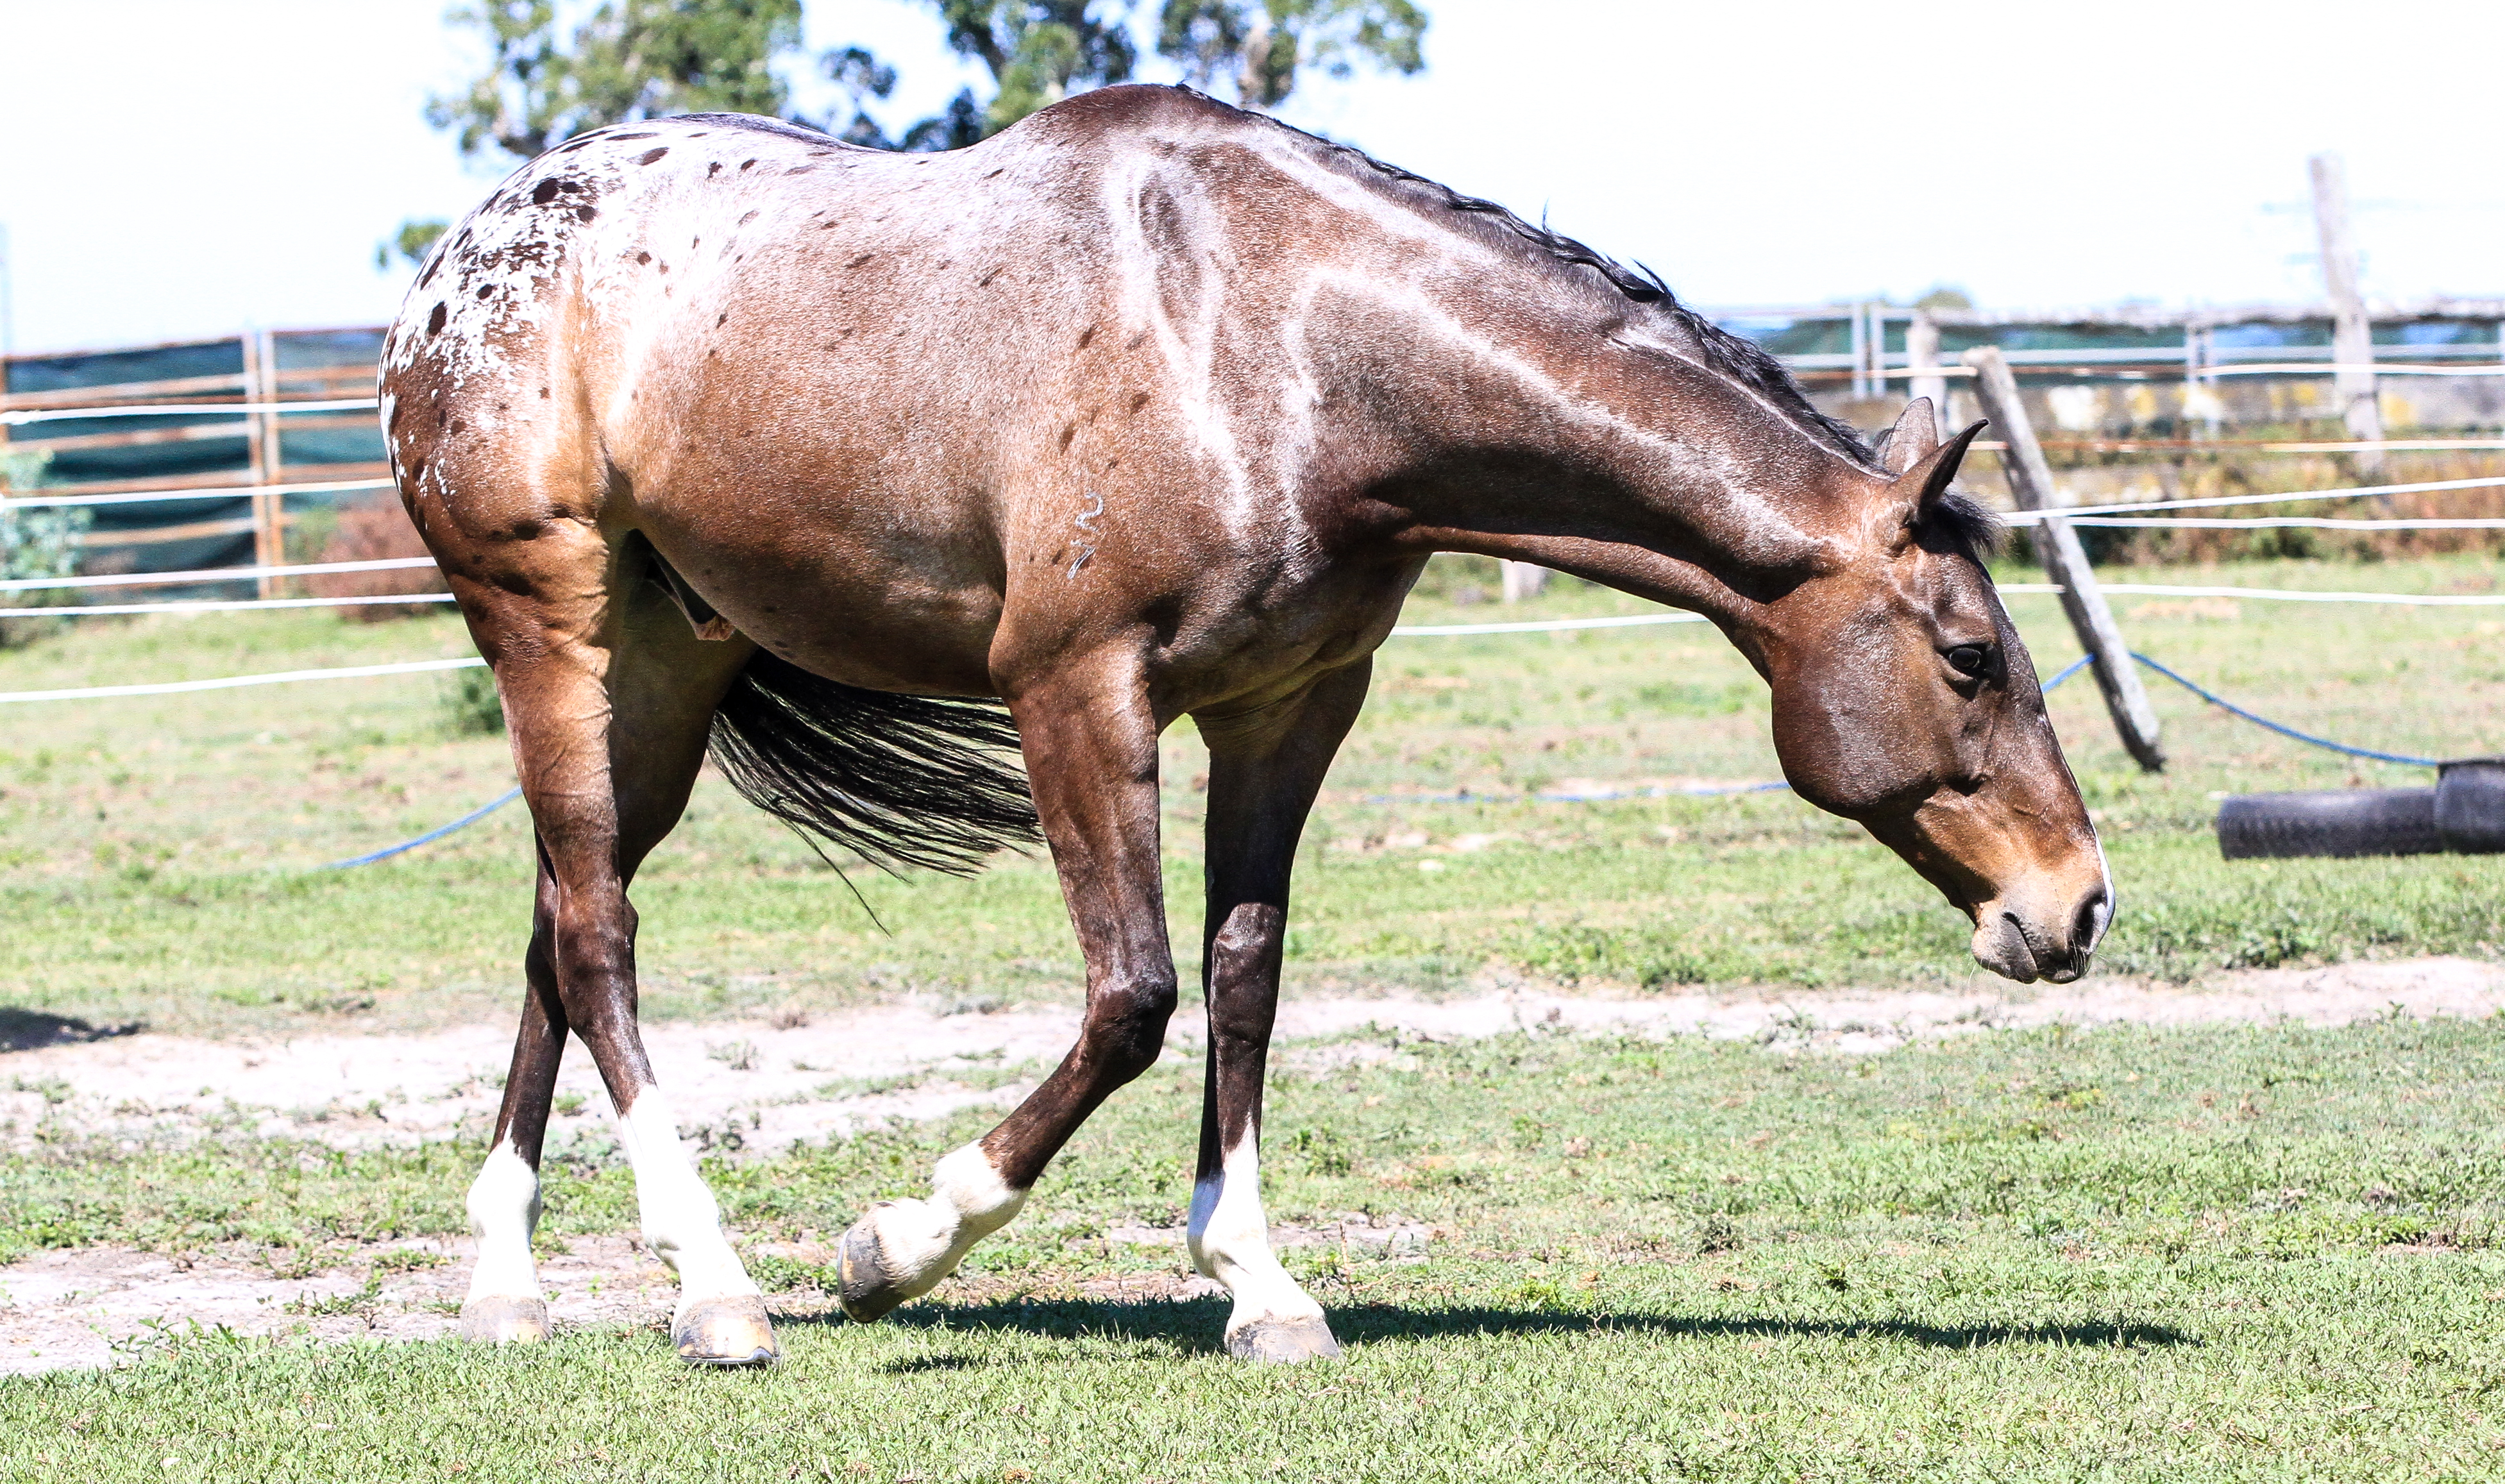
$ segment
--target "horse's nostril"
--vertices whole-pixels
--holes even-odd
[[[2107,890],[2100,886],[2080,904],[2071,926],[2069,949],[2082,959],[2096,947],[2109,916],[2110,907]]]

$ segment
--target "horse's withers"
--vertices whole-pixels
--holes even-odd
[[[1775,740],[1789,782],[1812,803],[1863,824],[1973,920],[1972,953],[1983,966],[2019,982],[2079,978],[2112,916],[2113,894],[2102,852],[2046,713],[2034,668],[1978,559],[1991,534],[1984,515],[1947,489],[1976,427],[1941,445],[1927,401],[1915,402],[1888,441],[1888,477],[1860,480],[1837,503],[1845,517],[1813,576],[1750,614],[1746,637],[1773,687]]]

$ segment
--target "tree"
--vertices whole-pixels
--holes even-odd
[[[460,94],[430,98],[426,118],[436,127],[455,130],[462,153],[473,157],[493,149],[525,160],[584,130],[626,121],[708,110],[783,115],[790,88],[772,68],[777,58],[801,45],[801,0],[608,0],[561,45],[554,0],[476,0],[449,13],[449,23],[482,33],[493,58],[487,71]]]
[[[1156,49],[1202,88],[1223,79],[1246,107],[1273,109],[1293,91],[1301,68],[1319,66],[1334,77],[1347,77],[1360,60],[1410,76],[1423,69],[1422,42],[1429,17],[1413,0],[1162,0]],[[929,0],[945,23],[951,48],[983,62],[997,85],[991,101],[979,105],[965,91],[951,107],[960,114],[979,112],[982,134],[995,133],[1072,93],[1129,79],[1139,59],[1128,22],[1133,4],[1102,0]]]
[[[982,110],[983,133],[995,133],[1076,90],[1129,79],[1138,55],[1127,26],[1129,5],[1102,5],[1096,0],[932,0],[947,27],[948,44],[961,54],[980,59],[995,78],[996,94]]]
[[[845,95],[848,113],[821,122],[790,112],[790,88],[774,65],[801,46],[801,0],[605,0],[569,32],[559,24],[557,0],[464,0],[446,15],[449,25],[476,33],[487,44],[489,66],[463,90],[428,100],[428,123],[453,132],[464,156],[531,159],[576,134],[612,124],[688,112],[728,111],[775,115],[865,147],[918,151],[962,149],[1070,94],[1131,78],[1140,58],[1130,20],[1141,0],[915,0],[935,9],[954,51],[982,62],[996,85],[988,103],[963,88],[942,111],[890,137],[867,109],[892,95],[898,73],[865,49],[846,46],[821,55],[818,70]],[[1420,71],[1427,16],[1413,0],[1162,0],[1156,49],[1204,88],[1222,80],[1247,107],[1274,108],[1292,92],[1302,68],[1347,77],[1359,60],[1407,75]],[[375,251],[378,269],[397,256],[418,265],[446,229],[442,222],[410,221]]]
[[[1220,77],[1227,78],[1244,107],[1272,109],[1290,95],[1301,68],[1319,67],[1334,78],[1349,77],[1359,59],[1410,76],[1424,69],[1422,43],[1429,17],[1409,0],[1164,0],[1157,52],[1182,65],[1194,83],[1205,88]]]
[[[801,0],[607,0],[567,35],[560,27],[555,0],[470,0],[447,13],[449,25],[477,33],[490,53],[487,69],[461,92],[429,98],[425,118],[436,127],[454,131],[462,154],[527,159],[585,130],[622,122],[689,112],[725,111],[786,116],[790,88],[773,65],[801,45]],[[860,48],[828,54],[823,66],[854,101],[853,118],[843,136],[859,143],[888,146],[860,106],[864,96],[886,97],[896,74]],[[421,263],[447,226],[440,221],[409,221],[375,252],[378,269],[396,254],[413,266]]]

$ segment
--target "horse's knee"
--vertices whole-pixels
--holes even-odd
[[[1111,1073],[1124,1081],[1140,1076],[1154,1064],[1162,1049],[1167,1027],[1178,1004],[1177,983],[1170,975],[1127,980],[1099,988],[1090,998],[1083,1033],[1089,1053]]]

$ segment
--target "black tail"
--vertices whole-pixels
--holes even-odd
[[[761,651],[747,665],[716,711],[710,733],[710,755],[744,797],[803,834],[851,850],[887,868],[914,866],[970,875],[1001,845],[1040,839],[1038,821],[1022,771],[1013,763],[1020,736],[998,702],[932,698],[861,689],[819,677]]]

